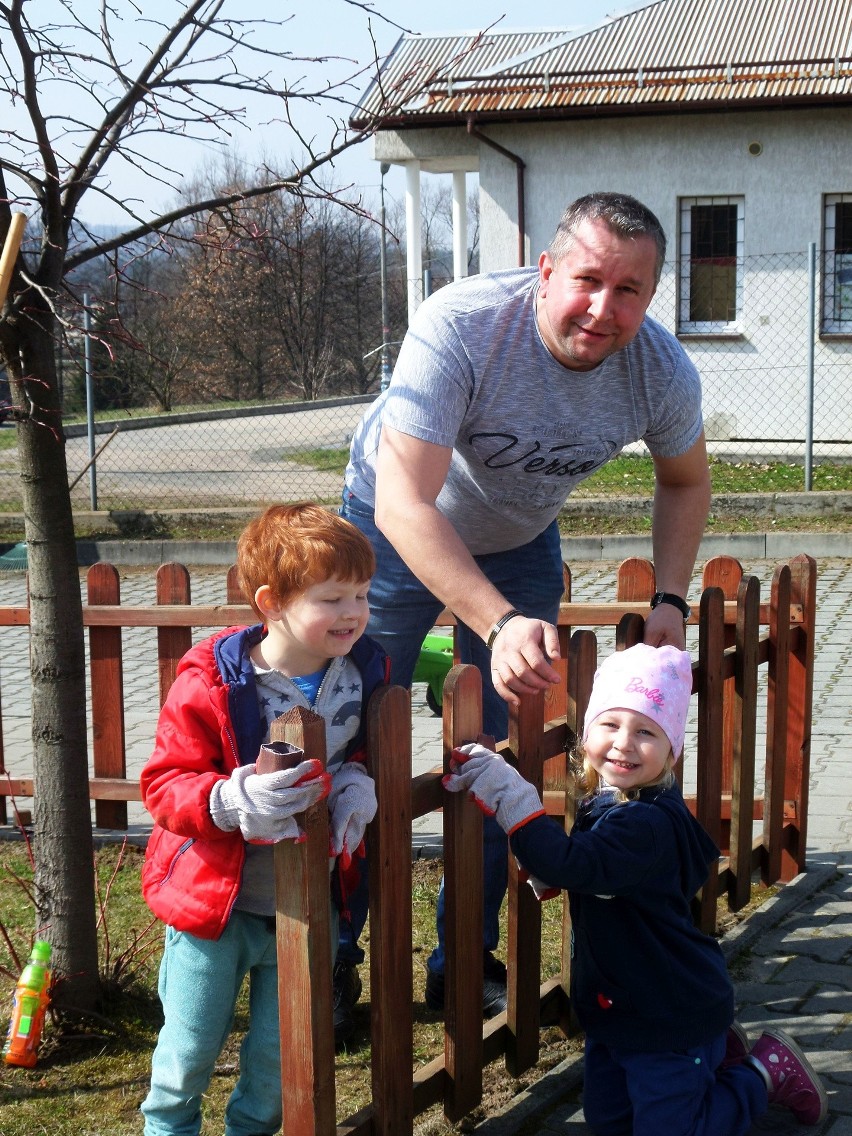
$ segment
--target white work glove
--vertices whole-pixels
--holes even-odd
[[[341,857],[343,867],[348,868],[353,854],[362,842],[367,824],[373,819],[377,810],[377,802],[374,782],[363,764],[354,761],[345,763],[333,774],[329,802],[330,846],[332,855]]]
[[[331,779],[318,760],[307,760],[290,769],[261,774],[256,773],[254,763],[238,767],[227,780],[220,780],[214,784],[209,800],[210,815],[215,824],[225,832],[239,828],[245,840],[260,843],[274,843],[287,838],[301,843],[306,837],[294,817],[328,795]]]
[[[540,903],[551,899],[558,898],[561,894],[561,890],[557,887],[553,887],[536,877],[530,874],[516,859],[520,881],[528,883],[534,893],[536,898]]]
[[[477,743],[470,743],[452,751],[450,765],[452,773],[444,776],[442,783],[449,792],[467,791],[469,796],[486,815],[494,816],[498,824],[508,835],[535,817],[544,814],[542,803],[534,787],[496,753]]]

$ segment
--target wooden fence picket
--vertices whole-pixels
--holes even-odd
[[[746,577],[740,583],[738,594],[738,612],[736,628],[735,699],[733,754],[733,783],[731,804],[730,853],[731,878],[728,889],[728,898],[732,911],[741,910],[749,900],[752,865],[752,831],[754,816],[755,737],[757,702],[758,642],[760,589],[756,577]]]
[[[791,578],[791,602],[802,605],[802,619],[791,636],[791,648],[789,654],[787,740],[787,756],[785,774],[785,800],[792,803],[788,818],[792,823],[785,828],[785,840],[782,852],[782,881],[789,881],[806,868],[807,821],[809,797],[810,760],[816,608],[816,562],[809,556],[802,554],[790,560]]]
[[[521,880],[518,866],[514,857],[509,854],[508,922],[507,950],[510,961],[507,988],[508,995],[506,1057],[507,1069],[512,1076],[519,1076],[538,1062],[540,1033],[539,1010],[539,992],[541,965],[541,905],[530,886]],[[516,757],[518,771],[542,793],[543,785],[543,738],[542,727],[544,694],[540,692],[522,700],[519,707],[510,707],[508,747]]]
[[[89,642],[93,769],[95,777],[126,778],[126,763],[122,639],[121,627],[89,627],[88,632]],[[109,563],[91,565],[86,576],[88,605],[120,604],[120,583],[118,571]],[[95,818],[98,827],[126,830],[128,821],[127,802],[118,800],[97,800],[95,804]]]
[[[160,706],[164,702],[176,675],[177,665],[192,643],[191,627],[167,625],[157,627],[159,689]],[[176,563],[168,563],[160,566],[156,574],[156,601],[158,605],[179,605],[186,606],[191,604],[191,590],[189,573],[185,567]]]
[[[443,821],[444,846],[446,967],[445,972],[445,1066],[446,1072],[445,1115],[455,1122],[472,1110],[481,1101],[483,1053],[482,1026],[483,976],[482,964],[483,922],[483,857],[482,812],[464,793],[445,794]],[[445,773],[450,771],[449,762],[452,749],[476,739],[482,732],[482,691],[480,673],[473,667],[454,666],[448,674],[444,690],[443,748]]]
[[[378,810],[369,834],[370,912],[370,962],[373,1131],[376,1136],[393,1136],[411,1131],[414,1118],[413,1069],[413,959],[410,951],[400,950],[400,943],[412,942],[412,856],[399,854],[401,849],[412,847],[412,797],[409,778],[412,745],[410,692],[398,687],[384,687],[375,692],[368,707],[368,747],[371,773],[375,780]]]
[[[721,774],[722,793],[731,794],[732,774],[734,723],[735,681],[732,669],[730,675],[724,680],[722,696],[723,700],[722,738],[720,755],[722,763]],[[736,600],[740,582],[743,576],[743,568],[739,561],[730,556],[718,556],[709,560],[702,571],[702,591],[712,587],[718,587],[727,601]],[[736,624],[726,622],[723,629],[723,649],[733,648],[736,640]],[[729,831],[730,821],[729,815],[723,821],[719,843],[726,848],[730,841]]]
[[[283,1131],[306,1136],[336,1136],[333,1016],[330,978],[332,970],[328,857],[328,801],[320,800],[298,818],[307,838],[301,843],[290,840],[278,841],[273,850],[275,881],[283,1123]],[[298,705],[272,723],[269,740],[286,742],[326,765],[325,721],[318,715]]]
[[[786,726],[789,714],[789,668],[790,624],[784,613],[789,612],[792,588],[791,574],[788,564],[777,567],[772,579],[769,629],[767,671],[766,747],[764,789],[763,842],[761,872],[764,884],[781,878],[787,750]]]
[[[698,697],[697,743],[694,758],[696,765],[696,787],[695,816],[719,847],[723,846],[722,800],[723,788],[722,748],[724,729],[724,684],[723,671],[725,634],[724,617],[724,594],[720,587],[707,587],[703,592],[700,603],[699,638],[696,682]],[[719,873],[711,873],[696,904],[696,922],[705,933],[710,934],[715,931],[719,890]],[[724,829],[726,841],[728,828],[725,824]]]

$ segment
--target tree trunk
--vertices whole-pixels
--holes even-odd
[[[53,322],[49,312],[33,313],[31,308],[20,347],[20,372],[11,364],[22,405],[33,407],[31,416],[17,425],[29,577],[32,698],[36,884],[38,931],[52,943],[54,970],[62,980],[55,993],[58,1008],[95,1009],[100,996],[91,813],[89,802],[84,638],[80,584],[54,359]]]

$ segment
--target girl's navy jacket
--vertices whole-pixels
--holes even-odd
[[[580,1022],[589,1038],[620,1048],[649,1053],[686,1049],[709,1042],[728,1028],[734,1017],[733,990],[719,944],[694,926],[689,905],[720,855],[716,845],[688,811],[678,786],[643,788],[638,799],[623,803],[606,790],[580,803],[570,836],[552,818],[539,816],[511,835],[511,849],[524,868],[545,883],[568,890],[572,924],[571,1000]]]

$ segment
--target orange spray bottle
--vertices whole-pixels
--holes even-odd
[[[3,1048],[3,1057],[6,1064],[30,1067],[35,1066],[45,1016],[49,1001],[51,974],[49,967],[51,952],[50,944],[38,939],[34,944],[29,961],[22,972],[15,989],[13,1011],[6,1042]]]

